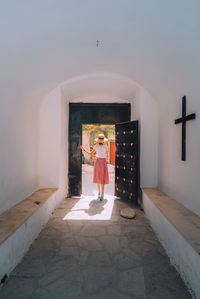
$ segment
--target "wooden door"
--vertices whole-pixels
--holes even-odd
[[[122,123],[115,125],[116,131],[116,143],[115,166],[115,195],[123,199],[128,200],[136,204],[138,203],[138,163],[138,131],[138,121],[132,121],[128,122]]]
[[[68,154],[69,158],[68,183],[68,196],[80,196],[82,191],[81,180],[82,182],[82,171],[81,173],[82,165],[82,154],[80,148],[81,143],[82,145],[82,124],[115,124],[121,122],[130,121],[130,104],[118,104],[114,103],[106,104],[99,104],[93,103],[92,104],[86,103],[69,103],[69,150]]]

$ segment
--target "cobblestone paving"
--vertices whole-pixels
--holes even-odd
[[[136,208],[136,218],[132,220],[125,219],[119,216],[119,209],[128,205],[120,200],[115,200],[111,220],[62,220],[72,210],[80,199],[66,199],[54,213],[47,224],[33,244],[21,263],[15,269],[7,282],[0,291],[0,299],[62,299],[69,298],[102,299],[126,299],[131,298],[140,299],[144,298],[153,299],[185,299],[191,297],[179,275],[171,264],[162,247],[155,236],[143,212]],[[104,208],[106,200],[100,202],[93,198],[92,202],[93,216]]]

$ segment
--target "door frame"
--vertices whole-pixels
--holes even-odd
[[[82,139],[82,124],[114,124],[131,120],[131,103],[69,103],[69,118],[68,141],[69,146],[68,149],[68,196],[80,196],[82,189],[82,173],[81,168],[82,160],[80,147]]]

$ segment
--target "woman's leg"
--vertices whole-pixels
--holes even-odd
[[[100,184],[98,184],[98,198],[100,198]]]
[[[102,184],[102,194],[104,194],[104,184]]]
[[[101,184],[102,188],[101,200],[105,199],[104,198],[104,184]]]

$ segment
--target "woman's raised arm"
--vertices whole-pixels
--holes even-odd
[[[96,152],[94,149],[90,152],[88,152],[84,149],[82,145],[80,147],[82,151],[89,155],[95,154]]]

